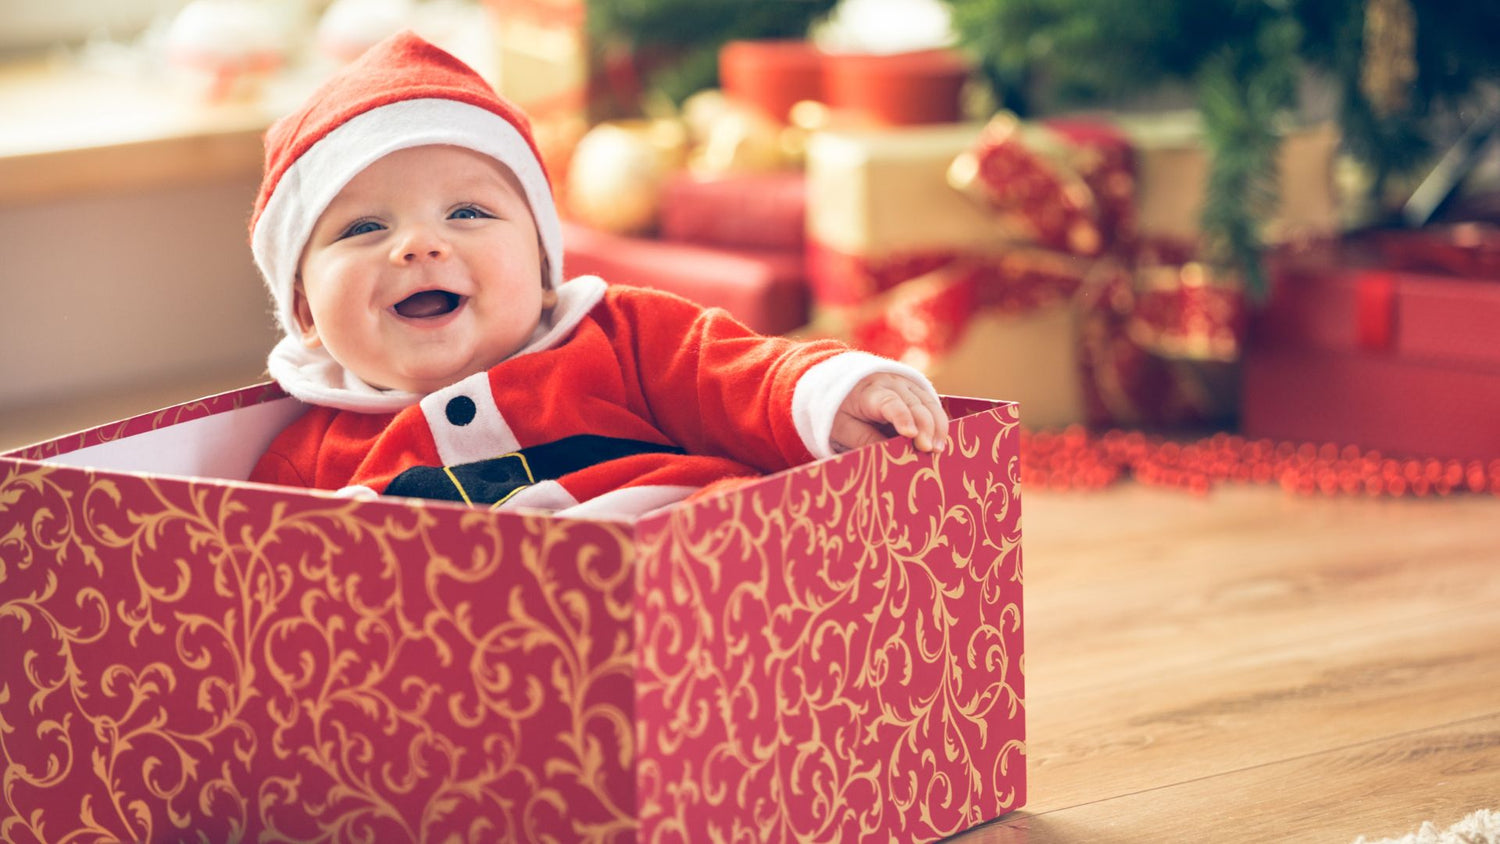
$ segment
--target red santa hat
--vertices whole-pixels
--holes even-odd
[[[301,256],[317,219],[347,183],[370,164],[395,151],[423,145],[452,145],[487,154],[515,173],[530,204],[547,269],[546,284],[555,290],[562,282],[561,228],[548,178],[525,115],[464,63],[408,31],[382,40],[323,84],[300,109],[274,123],[265,135],[265,172],[250,224],[252,253],[275,302],[278,320],[286,335],[270,357],[271,374],[283,383],[312,384],[308,391],[291,390],[309,400],[322,400],[321,387],[373,395],[378,393],[338,366],[323,350],[303,347],[293,307],[293,290]],[[410,404],[414,397],[391,397],[390,406]]]

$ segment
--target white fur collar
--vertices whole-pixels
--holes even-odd
[[[422,395],[403,391],[378,389],[364,382],[333,359],[323,347],[311,349],[302,343],[301,337],[283,336],[268,356],[268,372],[290,395],[311,404],[361,412],[373,413],[398,411],[421,400]],[[551,322],[540,325],[530,341],[512,357],[552,348],[568,336],[603,298],[606,290],[606,283],[596,276],[581,276],[559,286],[557,304],[553,310]]]

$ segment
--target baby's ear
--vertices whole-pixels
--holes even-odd
[[[293,312],[300,330],[302,341],[307,348],[317,348],[322,345],[312,313],[299,276],[294,283],[293,296]]]

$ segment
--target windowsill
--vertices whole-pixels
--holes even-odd
[[[261,134],[275,116],[264,102],[203,103],[189,92],[157,80],[139,79],[35,62],[0,65],[0,177],[0,206],[91,194],[114,193],[258,175],[262,159]]]

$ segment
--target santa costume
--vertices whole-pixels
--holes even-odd
[[[920,372],[825,340],[808,344],[754,334],[720,309],[704,309],[669,294],[611,284],[591,275],[563,282],[561,228],[548,180],[525,116],[463,63],[409,32],[380,43],[323,85],[300,110],[278,121],[266,134],[266,170],[251,222],[251,250],[271,292],[284,335],[269,357],[269,371],[288,393],[314,406],[276,438],[250,480],[333,490],[356,495],[391,494],[458,500],[478,505],[626,518],[668,504],[720,479],[761,474],[832,454],[833,418],[850,390],[867,375],[891,371],[932,389]],[[303,344],[292,296],[300,258],[316,221],[342,188],[364,168],[394,151],[425,145],[451,145],[486,154],[515,172],[534,217],[548,278],[537,280],[557,293],[557,303],[520,350],[494,366],[427,395],[375,388],[342,366],[322,348]]]

